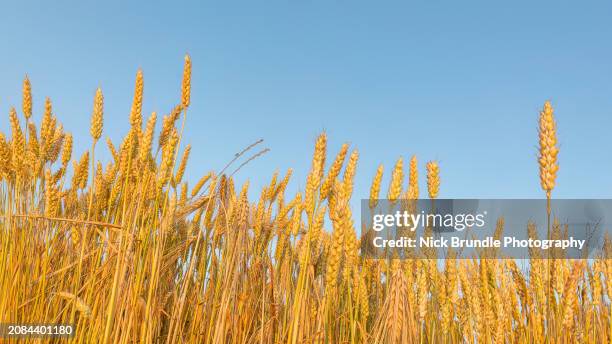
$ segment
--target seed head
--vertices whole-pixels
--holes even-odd
[[[378,199],[380,191],[382,178],[384,169],[383,165],[381,164],[378,168],[375,176],[372,183],[370,191],[369,205],[370,209],[372,209],[376,207],[378,203]]]
[[[191,145],[187,145],[185,149],[179,166],[175,176],[174,181],[175,185],[178,185],[181,181],[184,174],[189,156],[191,149]]]
[[[48,96],[45,100],[45,108],[44,113],[41,124],[40,130],[41,140],[47,145],[49,145],[53,135],[53,130],[54,130],[52,122],[52,116],[53,118],[52,109],[52,104],[51,100]]]
[[[156,112],[153,112],[149,118],[146,127],[144,135],[144,139],[140,148],[140,158],[141,162],[145,162],[149,155],[151,150],[154,132],[157,116]]]
[[[343,145],[340,151],[337,155],[321,187],[320,194],[320,198],[321,200],[328,196],[334,182],[339,174],[345,159],[348,149],[348,144],[343,144]]]
[[[75,161],[73,161],[74,172],[72,181],[72,185],[73,189],[83,189],[87,186],[89,171],[89,151],[86,151],[81,157],[78,163]]]
[[[311,214],[314,210],[314,194],[320,185],[323,173],[323,167],[325,163],[327,142],[327,137],[325,133],[321,133],[317,138],[314,151],[311,170],[307,178],[305,197],[306,211]]]
[[[190,104],[191,80],[191,60],[189,55],[185,55],[184,69],[183,73],[182,88],[182,104],[181,102],[183,108],[187,108]]]
[[[73,138],[71,134],[67,132],[64,139],[64,143],[61,156],[62,166],[65,168],[68,164],[71,158],[72,154],[73,142]]]
[[[391,184],[390,185],[388,195],[388,199],[392,202],[396,201],[399,197],[401,193],[402,189],[403,173],[403,159],[400,157],[397,161],[392,174]]]
[[[139,129],[142,125],[142,111],[143,93],[144,83],[143,78],[143,74],[141,69],[139,69],[136,76],[135,87],[135,91],[131,110],[130,119],[131,126]]]
[[[32,102],[31,85],[28,77],[26,76],[23,82],[22,99],[22,103],[23,113],[26,119],[26,122],[32,115]]]
[[[191,197],[195,197],[199,192],[204,184],[212,177],[212,171],[201,178],[197,183],[193,189],[191,193]]]
[[[356,171],[358,158],[359,158],[359,153],[355,148],[352,152],[349,158],[346,168],[344,172],[343,181],[344,193],[347,200],[351,197],[354,187],[354,179]]]
[[[431,161],[426,164],[427,172],[427,180],[429,197],[432,199],[437,198],[439,190],[440,181],[439,172],[439,167],[437,162]]]
[[[409,184],[408,197],[411,199],[418,199],[419,195],[418,176],[418,170],[417,159],[415,155],[413,155],[410,162],[409,180]]]
[[[91,120],[90,133],[95,142],[101,137],[103,125],[103,97],[102,92],[99,87],[96,91],[94,102],[94,106],[92,115]]]
[[[558,168],[557,155],[559,151],[557,147],[556,128],[556,124],[554,118],[553,109],[550,102],[546,101],[543,109],[540,113],[539,122],[539,164],[541,187],[545,191],[547,199],[551,197],[551,193],[555,185],[556,175]]]
[[[178,106],[174,107],[170,114],[163,116],[162,123],[162,127],[159,138],[159,149],[165,146],[167,142],[174,127],[174,124],[180,115],[183,108],[181,105],[176,105]]]

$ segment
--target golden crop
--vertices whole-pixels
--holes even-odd
[[[482,259],[456,260],[451,251],[442,265],[438,259],[370,260],[360,257],[360,244],[350,203],[359,154],[344,144],[328,167],[326,134],[317,137],[310,171],[302,194],[286,194],[292,170],[281,176],[276,174],[258,195],[250,194],[248,184],[237,186],[228,170],[206,173],[191,190],[183,178],[192,147],[181,142],[190,103],[191,59],[186,56],[179,104],[161,120],[161,130],[156,134],[157,114],[153,112],[143,124],[143,72],[138,70],[128,132],[121,142],[98,144],[103,132],[103,91],[95,92],[90,131],[92,138],[91,148],[79,157],[72,156],[73,138],[56,118],[48,98],[40,125],[33,124],[31,83],[24,79],[22,115],[13,108],[9,111],[10,135],[0,134],[0,323],[76,323],[74,343],[541,343],[603,343],[612,341],[612,286],[607,285],[612,275],[612,262],[602,258],[589,261],[560,259],[542,260],[535,253],[525,267],[512,260]],[[540,179],[548,199],[554,186],[557,169],[556,130],[551,106],[547,101],[540,119]],[[406,174],[401,157],[392,169],[388,198],[408,206],[419,197],[417,159],[413,156]],[[431,198],[439,196],[440,180],[438,163],[426,164],[428,193]],[[382,164],[373,175],[370,206],[375,208],[384,173]],[[95,160],[96,151],[108,149],[112,158],[109,162]],[[561,232],[556,221],[549,228],[553,236]],[[233,161],[249,153],[258,142],[238,154]],[[268,150],[262,150],[245,161],[237,169]],[[608,242],[604,254],[612,250]]]

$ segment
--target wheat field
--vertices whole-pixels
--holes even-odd
[[[192,148],[181,141],[190,103],[191,61],[187,55],[183,73],[182,96],[169,114],[159,117],[155,112],[143,119],[143,72],[137,72],[128,133],[121,142],[103,141],[104,98],[100,88],[95,94],[91,118],[91,142],[79,144],[92,147],[79,157],[72,156],[74,141],[53,113],[52,102],[48,98],[38,126],[32,112],[31,84],[24,79],[22,108],[9,110],[10,133],[0,135],[0,323],[74,323],[73,339],[42,339],[46,342],[111,343],[612,343],[612,286],[606,285],[612,276],[612,262],[604,258],[612,249],[608,243],[597,260],[541,259],[536,254],[524,264],[511,259],[435,259],[364,259],[360,253],[360,239],[350,199],[368,196],[352,194],[359,153],[347,145],[328,149],[325,133],[317,137],[304,191],[290,195],[286,190],[293,171],[273,175],[263,190],[250,190],[248,184],[236,185],[230,173],[238,163],[206,174],[191,188],[183,178]],[[440,167],[434,160],[424,164],[427,191],[418,191],[419,165],[415,156],[405,168],[401,157],[391,169],[372,169],[371,208],[382,198],[397,201],[437,197],[441,192]],[[558,169],[556,131],[552,105],[546,101],[539,121],[540,177],[543,195],[551,199]],[[234,157],[249,161],[265,153],[256,143]],[[111,161],[95,160],[102,149],[110,151]],[[40,339],[8,339],[4,342],[40,342]],[[384,174],[391,176],[388,189],[382,187]]]

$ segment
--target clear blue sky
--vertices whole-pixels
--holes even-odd
[[[441,196],[475,198],[540,198],[537,162],[537,115],[544,101],[549,98],[555,106],[561,152],[558,185],[553,195],[563,198],[611,198],[612,60],[612,8],[609,2],[507,1],[201,1],[186,3],[134,2],[55,2],[1,5],[0,110],[4,115],[0,127],[6,129],[9,106],[20,106],[21,81],[26,72],[32,81],[37,121],[46,95],[52,97],[56,113],[83,148],[89,145],[88,128],[95,87],[102,87],[105,97],[105,134],[116,140],[126,132],[136,69],[142,67],[145,77],[145,112],[167,113],[179,100],[183,55],[187,51],[193,58],[193,91],[186,138],[194,147],[188,173],[192,180],[209,170],[221,168],[237,151],[261,137],[272,152],[244,167],[238,179],[249,178],[257,190],[278,169],[295,168],[294,189],[303,188],[316,134],[327,131],[332,155],[347,140],[361,152],[355,196],[367,198],[370,181],[379,163],[386,165],[386,184],[396,157],[417,154],[421,167],[430,158],[441,162]],[[420,183],[425,190],[423,167]]]

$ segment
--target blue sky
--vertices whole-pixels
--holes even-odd
[[[330,160],[343,142],[349,142],[361,152],[355,196],[367,198],[370,182],[379,162],[387,166],[385,182],[397,157],[417,154],[421,167],[421,186],[425,191],[424,162],[437,159],[441,167],[441,198],[540,198],[537,162],[537,115],[544,101],[550,99],[555,107],[560,143],[560,168],[555,198],[612,198],[610,132],[612,124],[612,6],[609,2],[391,1],[272,1],[129,2],[0,4],[0,36],[3,48],[0,57],[0,110],[4,115],[0,128],[6,129],[10,105],[20,106],[21,81],[26,72],[32,81],[37,121],[41,114],[45,95],[53,99],[55,112],[83,149],[89,145],[89,121],[95,88],[101,86],[105,96],[105,135],[117,140],[126,132],[136,70],[141,66],[145,77],[145,112],[167,113],[179,100],[183,53],[190,53],[193,61],[193,93],[185,141],[194,146],[187,176],[192,180],[212,169],[220,169],[236,152],[261,137],[272,152],[242,168],[238,180],[249,179],[258,190],[276,169],[294,168],[293,190],[303,189],[315,139],[322,130],[329,134]]]

